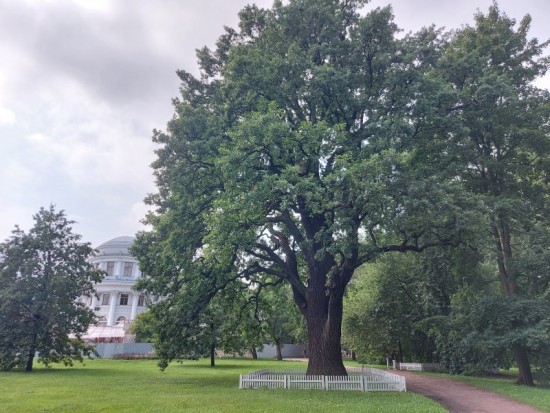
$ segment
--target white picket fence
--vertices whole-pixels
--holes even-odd
[[[357,367],[359,368],[347,367],[348,376],[340,376],[306,375],[303,370],[261,370],[241,375],[240,378],[239,388],[296,389],[350,390],[363,391],[406,391],[406,382],[404,377],[378,369]]]

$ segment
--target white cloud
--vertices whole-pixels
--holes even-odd
[[[205,45],[212,47],[225,26],[235,27],[238,21],[237,12],[248,3],[256,3],[260,7],[271,7],[273,0],[160,0],[156,2],[122,0],[0,0],[0,91],[0,200],[0,239],[4,238],[16,223],[28,225],[39,207],[54,203],[79,222],[74,228],[95,245],[120,235],[131,235],[143,227],[138,221],[145,216],[146,208],[141,201],[148,192],[155,191],[149,166],[155,156],[151,136],[153,128],[162,129],[173,113],[170,100],[178,95],[177,68],[196,73],[195,50]],[[486,10],[493,0],[467,0],[457,3],[428,0],[393,0],[396,22],[406,30],[414,30],[431,23],[450,28],[471,22],[476,8]],[[529,11],[533,17],[533,34],[543,41],[550,36],[544,16],[550,14],[550,2],[499,0],[500,8],[518,19]],[[391,0],[373,0],[366,8],[385,5]],[[538,84],[548,88],[547,77]]]
[[[39,95],[48,111],[42,115],[46,118],[46,127],[40,131],[35,131],[27,135],[28,153],[39,165],[56,169],[64,176],[78,185],[91,186],[100,186],[113,184],[142,185],[149,188],[153,182],[148,166],[153,159],[153,145],[150,139],[150,132],[146,127],[131,119],[131,117],[106,104],[99,104],[83,90],[66,82],[63,86],[64,94],[56,94],[46,90]],[[33,119],[26,119],[30,124]]]
[[[13,160],[7,160],[2,166],[0,170],[0,181],[3,183],[0,187],[0,198],[5,202],[0,202],[0,205],[5,204],[7,200],[19,199],[25,196],[21,189],[26,187],[37,177],[31,165],[26,164]]]
[[[547,74],[547,75],[543,77],[538,79],[534,82],[537,87],[542,89],[546,89],[550,90],[550,74]]]
[[[128,229],[127,233],[133,234],[137,231],[150,230],[151,228],[141,222],[150,210],[149,206],[142,202],[135,202],[131,207],[130,212],[125,218],[123,223]]]
[[[17,224],[26,230],[30,228],[32,221],[32,215],[38,211],[39,205],[33,193],[29,194],[27,190],[37,178],[32,166],[28,165],[12,160],[6,160],[0,169],[0,201],[0,215],[2,218],[0,221],[0,243],[7,237]],[[13,205],[19,206],[13,209]]]
[[[84,9],[96,12],[108,13],[113,11],[113,2],[109,0],[70,0],[74,3],[80,7],[84,8]]]
[[[16,120],[16,116],[15,112],[11,110],[4,106],[0,105],[0,125],[11,125],[15,124]]]

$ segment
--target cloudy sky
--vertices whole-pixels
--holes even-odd
[[[173,113],[171,99],[177,96],[179,83],[175,73],[176,69],[196,71],[195,49],[213,45],[225,26],[237,26],[237,12],[251,0],[0,0],[0,241],[6,239],[16,223],[26,230],[32,226],[32,216],[41,207],[53,203],[77,223],[73,229],[95,246],[114,237],[133,234],[144,227],[139,223],[146,210],[142,202],[145,195],[156,190],[149,165],[154,159],[151,137],[153,128],[163,129]],[[373,0],[369,7],[377,7],[392,3],[397,24],[408,32],[430,24],[452,28],[471,23],[475,9],[486,11],[492,0]],[[550,0],[500,0],[500,9],[518,20],[528,12],[533,18],[531,35],[542,41],[550,38]],[[273,0],[256,0],[259,7],[270,7]],[[550,77],[538,83],[543,87],[550,87]]]

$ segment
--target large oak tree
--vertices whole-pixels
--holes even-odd
[[[390,7],[359,13],[366,0],[294,0],[284,4],[277,0],[269,11],[250,6],[241,11],[239,30],[227,29],[213,50],[205,48],[198,51],[200,77],[179,70],[181,97],[174,101],[176,112],[165,132],[156,131],[154,140],[159,146],[154,166],[158,191],[147,199],[157,210],[147,218],[154,231],[138,235],[134,250],[149,278],[141,286],[154,293],[166,297],[180,296],[188,312],[197,312],[218,292],[234,284],[259,291],[281,281],[291,285],[294,301],[307,322],[310,374],[346,374],[342,362],[340,344],[343,296],[356,268],[387,251],[420,251],[431,245],[445,244],[460,232],[456,204],[456,182],[432,176],[421,164],[413,164],[414,141],[445,126],[449,114],[444,105],[428,101],[439,96],[438,87],[424,73],[436,62],[440,47],[440,35],[431,29],[398,40]]]

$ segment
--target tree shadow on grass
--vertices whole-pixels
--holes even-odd
[[[91,376],[106,374],[112,374],[112,370],[105,368],[88,368],[85,366],[57,366],[47,367],[42,366],[33,369],[32,372],[27,372],[21,368],[14,369],[10,371],[0,371],[0,373],[7,374],[22,374],[34,376],[35,375],[69,374],[76,374],[81,375],[84,373]]]

